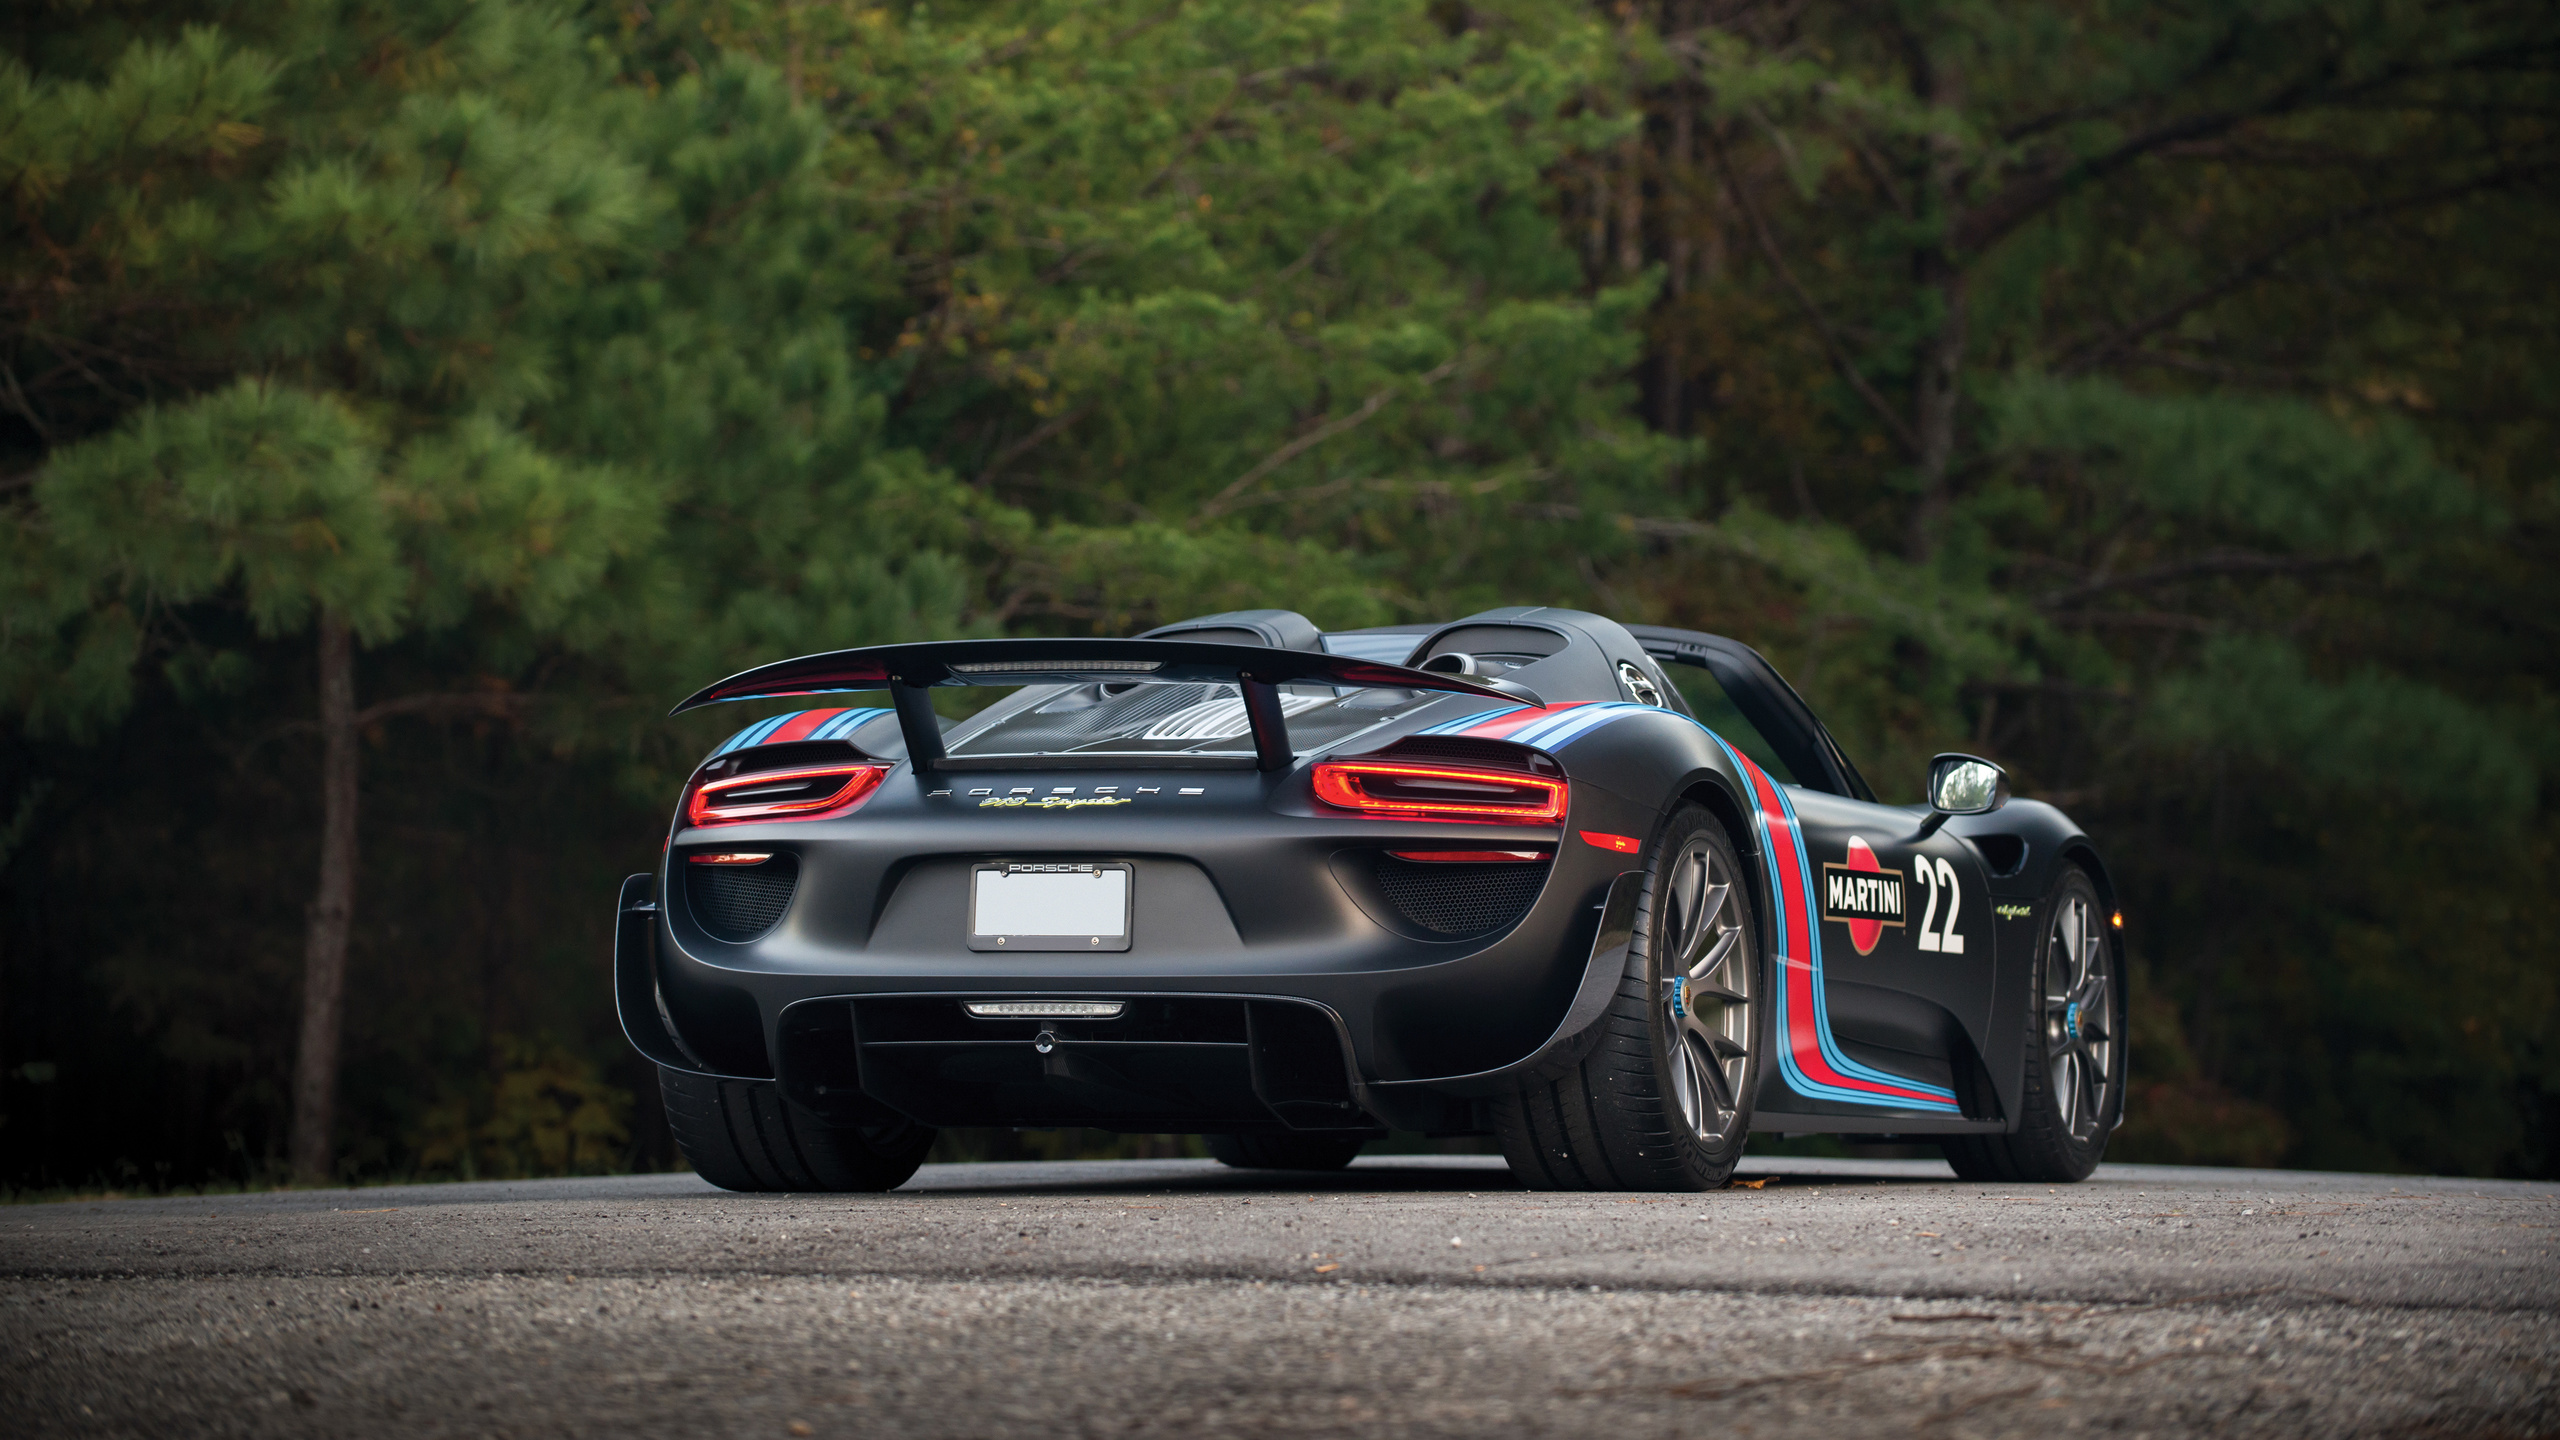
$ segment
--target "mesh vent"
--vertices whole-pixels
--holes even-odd
[[[778,855],[758,865],[684,865],[687,901],[697,925],[716,939],[736,943],[752,940],[772,928],[788,908],[796,886],[798,863],[795,856]]]
[[[1541,889],[1550,866],[1545,863],[1476,864],[1411,862],[1381,855],[1376,874],[1380,888],[1403,917],[1418,926],[1452,937],[1471,937],[1508,927],[1525,914]]]

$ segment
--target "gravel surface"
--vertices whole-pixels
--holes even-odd
[[[2560,1185],[2116,1166],[2081,1187],[1960,1185],[1936,1162],[1754,1161],[1741,1188],[1693,1196],[1529,1194],[1496,1161],[1376,1156],[1339,1175],[1306,1178],[1182,1161],[932,1167],[892,1196],[736,1196],[672,1175],[29,1206],[0,1211],[0,1388],[11,1433],[433,1435],[1735,1434],[2244,1433],[2527,1436],[2560,1433]]]

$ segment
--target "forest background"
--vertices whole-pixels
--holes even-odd
[[[1009,632],[1121,634],[1187,614],[1271,603],[1341,628],[1541,601],[1720,631],[1761,647],[1807,692],[1887,798],[1915,799],[1926,755],[1957,744],[1992,755],[2099,836],[2124,887],[2135,996],[2134,1089],[2119,1159],[2560,1175],[2560,970],[2551,960],[2560,436],[2560,8],[2495,0],[1655,0],[1595,7],[1563,1],[990,0],[986,3],[30,0],[0,29],[0,1184],[253,1185],[281,1177],[564,1173],[673,1164],[650,1074],[615,1035],[603,975],[615,882],[651,865],[678,779],[756,706],[668,721],[672,699],[753,661],[868,642]]]

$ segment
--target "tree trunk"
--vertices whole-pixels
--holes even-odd
[[[1934,555],[1942,522],[1952,502],[1948,474],[1958,442],[1959,407],[1968,336],[1968,294],[1965,273],[1952,261],[1941,261],[1932,266],[1929,277],[1940,301],[1939,325],[1924,347],[1918,374],[1915,407],[1920,493],[1911,515],[1906,542],[1907,559],[1923,564]]]
[[[1958,446],[1962,379],[1968,347],[1968,257],[1957,253],[1955,236],[1962,222],[1959,195],[1964,154],[1960,141],[1944,131],[1931,134],[1922,171],[1924,214],[1939,223],[1915,258],[1916,278],[1936,293],[1940,305],[1936,329],[1922,350],[1915,386],[1913,428],[1918,444],[1919,496],[1911,512],[1906,537],[1906,555],[1913,563],[1926,563],[1936,552],[1941,524],[1953,501],[1948,475]],[[1962,75],[1953,62],[1933,63],[1921,41],[1913,39],[1914,89],[1930,106],[1954,109],[1964,102]]]
[[[1682,303],[1689,290],[1693,261],[1693,217],[1688,201],[1695,174],[1694,135],[1697,96],[1694,88],[1684,77],[1670,86],[1671,123],[1667,158],[1662,174],[1669,324],[1664,327],[1661,349],[1658,429],[1674,436],[1684,432],[1686,314]],[[1678,33],[1685,35],[1693,18],[1684,4],[1675,15]]]
[[[342,617],[323,612],[318,632],[320,726],[323,739],[322,786],[323,814],[318,885],[308,912],[302,1023],[293,1092],[291,1160],[295,1181],[312,1185],[334,1179],[334,1115],[344,1003],[344,986],[357,858],[358,759],[352,635]]]
[[[1621,276],[1632,277],[1643,269],[1645,262],[1643,246],[1645,135],[1639,110],[1639,125],[1621,143],[1621,163],[1622,185],[1617,197],[1619,209],[1617,224],[1618,249],[1617,266]]]

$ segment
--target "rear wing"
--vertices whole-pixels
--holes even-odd
[[[1293,757],[1277,687],[1291,683],[1447,692],[1518,705],[1521,698],[1473,679],[1321,652],[1167,639],[1052,638],[971,640],[876,646],[801,657],[754,668],[705,687],[673,708],[671,715],[729,701],[887,688],[891,695],[910,757],[919,771],[930,771],[944,756],[942,733],[926,692],[935,686],[1130,683],[1237,685],[1243,697],[1260,769],[1285,769]]]

